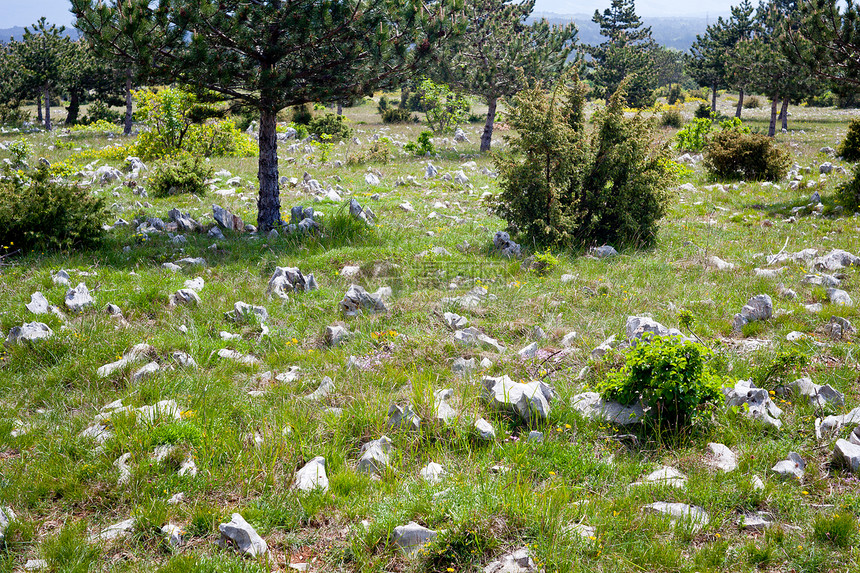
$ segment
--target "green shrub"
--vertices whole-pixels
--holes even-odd
[[[112,110],[108,104],[100,100],[97,100],[88,105],[87,115],[79,119],[79,123],[83,125],[87,125],[101,121],[104,121],[113,124],[118,124],[122,122],[124,118],[124,114],[118,111]]]
[[[385,112],[393,107],[391,103],[385,95],[382,95],[379,100],[377,106],[377,110],[380,115],[384,115]]]
[[[830,543],[835,546],[841,548],[848,547],[851,543],[857,532],[857,519],[852,515],[850,511],[845,511],[838,513],[833,513],[829,515],[820,514],[815,517],[813,523],[813,533],[815,538],[820,541]]]
[[[299,125],[308,125],[313,119],[313,112],[311,106],[308,104],[299,105],[294,107],[292,113],[292,122]]]
[[[347,164],[355,164],[376,163],[387,164],[391,159],[393,147],[391,140],[387,137],[381,137],[377,140],[372,142],[368,148],[354,155],[350,154],[347,160]]]
[[[683,123],[683,117],[678,109],[669,109],[662,114],[661,121],[661,126],[668,127],[681,128]]]
[[[791,348],[781,350],[771,357],[758,357],[754,362],[758,365],[752,370],[751,379],[758,387],[770,389],[789,382],[789,379],[797,376],[801,370],[809,364],[809,356],[799,349]]]
[[[745,132],[742,127],[728,127],[710,136],[704,155],[704,163],[709,172],[722,179],[766,180],[775,181],[786,175],[790,162],[790,154],[776,145],[775,140],[762,134]]]
[[[7,150],[9,152],[13,168],[18,168],[22,167],[26,164],[27,160],[32,152],[32,148],[26,140],[21,139],[13,142],[8,145]]]
[[[845,138],[838,147],[837,154],[847,161],[855,162],[860,161],[860,119],[853,119],[849,124]]]
[[[310,121],[308,125],[308,131],[319,136],[327,135],[331,136],[332,140],[340,140],[345,139],[351,136],[352,130],[347,124],[347,120],[344,115],[339,116],[332,113],[328,113]]]
[[[760,107],[760,101],[758,97],[754,96],[750,96],[745,98],[743,105],[743,108],[748,109],[756,109]]]
[[[838,186],[836,190],[836,198],[838,203],[851,211],[856,211],[860,210],[860,164],[856,164],[853,168],[853,177],[844,183]]]
[[[707,137],[712,128],[713,122],[708,118],[696,118],[684,126],[676,135],[676,149],[694,152],[701,152],[705,147],[707,143]]]
[[[666,96],[667,100],[667,104],[672,105],[678,102],[683,102],[684,100],[681,88],[679,84],[672,84],[669,88]]]
[[[819,95],[809,96],[806,100],[807,105],[811,107],[832,107],[838,105],[837,97],[833,92],[829,90]]]
[[[391,107],[382,112],[382,121],[387,124],[394,123],[409,123],[418,121],[417,116],[414,116],[407,110],[395,107]]]
[[[20,126],[24,122],[29,120],[29,113],[20,109],[17,105],[9,103],[0,104],[0,125],[15,126]]]
[[[158,162],[149,178],[151,189],[155,197],[164,197],[181,194],[187,194],[204,195],[206,190],[205,180],[212,176],[213,170],[200,157],[183,154],[177,159],[166,160]]]
[[[469,105],[465,98],[451,90],[446,84],[438,84],[429,79],[424,79],[419,87],[425,111],[425,118],[429,127],[435,132],[444,132],[453,130],[457,125],[466,121],[468,117]]]
[[[661,422],[665,422],[674,427],[684,426],[722,402],[723,396],[721,389],[724,383],[723,378],[713,373],[709,367],[708,360],[711,354],[707,348],[699,344],[673,336],[669,337],[651,336],[647,335],[626,353],[625,364],[620,370],[611,373],[597,386],[604,398],[626,404],[633,404],[641,401],[653,409]]]
[[[50,181],[50,168],[41,164],[36,170],[26,176],[7,172],[6,177],[0,181],[0,246],[8,246],[12,249],[26,251],[33,249],[65,249],[94,246],[102,239],[103,231],[101,227],[107,216],[103,199],[92,196],[88,190],[73,184]]]
[[[712,112],[711,106],[705,103],[701,102],[698,106],[694,112],[694,117],[698,119],[707,119],[711,118]]]
[[[416,142],[410,142],[404,145],[404,150],[407,152],[417,156],[424,156],[427,154],[433,154],[435,151],[431,138],[433,134],[431,131],[422,131],[417,138]]]
[[[585,131],[585,87],[577,79],[570,87],[560,82],[552,95],[539,87],[524,90],[515,97],[507,118],[515,134],[507,138],[514,153],[498,156],[495,161],[500,174],[501,192],[496,201],[496,213],[508,222],[509,231],[521,235],[525,242],[543,246],[603,243],[645,245],[653,243],[657,230],[657,222],[664,214],[669,198],[667,190],[673,179],[668,157],[669,147],[654,142],[652,122],[640,115],[629,118],[624,117],[624,82],[605,108],[593,115],[594,129],[591,135]]]

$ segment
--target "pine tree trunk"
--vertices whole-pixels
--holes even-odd
[[[773,137],[775,136],[775,132],[777,120],[777,114],[778,104],[780,100],[779,96],[775,95],[772,100],[771,111],[771,115],[768,136]]]
[[[711,108],[713,112],[717,112],[717,84],[715,83],[712,88],[712,97]]]
[[[739,91],[739,96],[736,111],[735,117],[740,118],[742,113],[744,98],[744,91],[742,87]]]
[[[38,95],[36,100],[37,104],[37,122],[42,124],[43,120],[42,107],[42,96]]]
[[[337,104],[337,110],[336,112],[338,116],[342,116],[343,114],[343,106],[342,102],[338,101]]]
[[[126,112],[124,120],[124,125],[123,134],[127,136],[131,135],[132,128],[133,112],[132,81],[131,70],[129,69],[126,74],[125,90],[126,106]]]
[[[50,91],[47,84],[44,89],[45,97],[45,129],[48,131],[52,131],[51,118]]]
[[[259,128],[259,149],[258,178],[260,187],[258,199],[258,213],[257,224],[259,232],[266,232],[278,226],[281,220],[278,181],[278,165],[276,131],[276,120],[277,110],[269,109],[262,109]]]
[[[788,127],[787,114],[788,113],[789,99],[787,96],[783,101],[780,116],[782,123],[782,129],[787,131]]]
[[[79,94],[77,90],[70,90],[70,102],[67,108],[67,114],[65,122],[66,126],[77,124],[79,114],[80,104]]]
[[[481,139],[480,152],[486,152],[490,151],[497,106],[497,98],[493,97],[488,99],[488,111],[484,130]]]

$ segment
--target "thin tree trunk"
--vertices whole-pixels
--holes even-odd
[[[126,105],[126,112],[124,120],[124,125],[123,134],[127,136],[131,134],[132,128],[133,112],[132,79],[131,71],[129,68],[126,73],[125,91]]]
[[[342,102],[338,101],[337,104],[337,108],[336,112],[338,116],[342,116],[343,114],[343,106]]]
[[[38,124],[43,122],[42,106],[42,98],[41,94],[37,96],[37,120]]]
[[[497,106],[497,98],[493,97],[488,99],[488,111],[484,130],[481,137],[481,141],[480,152],[486,152],[490,151]]]
[[[772,100],[771,111],[771,115],[768,136],[773,137],[775,136],[775,132],[777,120],[778,111],[778,104],[780,100],[779,95],[774,95]]]
[[[737,105],[735,117],[741,118],[744,100],[744,91],[742,87],[739,91],[739,96]]]
[[[75,89],[70,91],[70,102],[67,108],[67,114],[65,122],[65,125],[73,125],[77,124],[79,113],[80,105],[79,92]]]
[[[713,112],[717,112],[717,84],[715,83],[712,88],[712,98],[711,107]]]
[[[277,110],[269,109],[262,109],[259,128],[259,149],[258,178],[260,187],[258,199],[258,216],[257,220],[258,232],[266,232],[278,226],[281,220],[278,180],[278,165],[276,131],[276,120]]]
[[[788,127],[787,114],[788,113],[789,99],[787,96],[783,101],[780,116],[782,123],[782,129],[787,131]]]
[[[48,131],[52,131],[51,118],[50,91],[48,85],[46,85],[44,89],[45,95],[45,129]]]

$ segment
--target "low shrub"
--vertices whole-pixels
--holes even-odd
[[[667,190],[674,179],[668,161],[669,147],[655,142],[652,121],[639,114],[627,119],[624,112],[626,82],[610,99],[606,107],[593,115],[594,130],[585,130],[585,87],[577,79],[570,87],[561,82],[551,94],[539,87],[526,89],[515,97],[506,119],[515,134],[507,139],[514,153],[496,157],[501,191],[496,201],[495,212],[508,222],[508,231],[522,236],[524,242],[542,246],[567,246],[611,243],[615,245],[650,245],[655,239],[659,221],[665,212],[669,197]]]
[[[860,119],[853,119],[849,124],[845,138],[838,147],[837,154],[847,161],[855,162],[860,161]]]
[[[385,112],[393,107],[392,104],[385,95],[382,95],[379,100],[377,106],[377,110],[380,115],[384,115]]]
[[[857,520],[850,511],[844,511],[842,512],[816,516],[813,522],[813,533],[815,538],[820,541],[828,543],[840,548],[849,547],[856,535],[858,527]]]
[[[49,167],[41,164],[36,170],[24,176],[9,172],[0,182],[0,246],[8,246],[12,250],[27,251],[37,249],[69,249],[75,247],[92,247],[101,240],[103,234],[102,225],[107,217],[104,200],[91,195],[88,190],[73,184],[52,181]]]
[[[695,152],[701,152],[705,147],[707,143],[707,137],[713,127],[713,122],[708,118],[696,118],[684,126],[676,135],[676,148],[680,150]]]
[[[434,154],[435,149],[431,139],[433,134],[431,131],[422,131],[417,138],[416,142],[409,142],[404,146],[404,150],[407,152],[417,156],[424,156],[427,154]]]
[[[709,104],[702,102],[698,106],[694,112],[694,117],[700,119],[707,119],[711,118],[712,110],[711,106]]]
[[[301,125],[308,125],[313,119],[313,112],[311,106],[308,104],[293,107],[292,116],[292,122]]]
[[[762,134],[745,132],[743,128],[736,126],[723,129],[710,136],[704,155],[704,165],[710,173],[722,179],[768,180],[775,181],[785,176],[790,165],[790,153],[778,147],[774,139]]]
[[[681,128],[683,124],[683,117],[678,109],[668,109],[662,114],[661,121],[661,126],[668,127]]]
[[[391,159],[393,147],[391,140],[387,137],[380,137],[378,140],[371,142],[370,146],[356,154],[350,154],[346,163],[355,165],[357,164],[374,163],[387,164]]]
[[[187,194],[204,195],[206,190],[205,180],[211,177],[213,170],[199,157],[188,154],[182,154],[179,158],[158,162],[149,178],[150,187],[155,197],[164,197],[181,194]]]
[[[850,211],[855,212],[860,210],[860,164],[856,164],[853,168],[853,177],[844,183],[838,186],[836,190],[836,199],[838,203]]]
[[[749,96],[744,99],[743,108],[748,109],[758,109],[761,105],[759,98],[755,96]]]
[[[683,103],[684,99],[683,94],[681,88],[679,84],[671,84],[666,95],[668,105],[673,105],[679,102]]]
[[[112,124],[117,124],[121,123],[124,117],[123,113],[118,111],[112,110],[108,104],[99,100],[97,100],[89,104],[86,115],[79,119],[79,123],[86,125],[102,121]]]
[[[671,427],[685,426],[723,401],[722,387],[724,379],[712,372],[708,363],[711,352],[702,345],[676,337],[649,336],[645,337],[627,352],[624,366],[619,370],[608,375],[597,388],[605,398],[629,405],[641,401],[652,408],[661,423],[665,422]]]
[[[350,137],[352,133],[352,129],[348,126],[345,116],[341,116],[331,113],[326,114],[315,118],[308,123],[308,131],[318,136],[329,135],[334,140],[341,140]]]
[[[395,107],[390,107],[382,112],[382,121],[387,124],[396,123],[409,123],[413,122],[417,123],[418,119],[417,116],[412,115],[410,111]]]

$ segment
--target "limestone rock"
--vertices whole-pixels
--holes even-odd
[[[860,406],[843,415],[832,415],[816,419],[815,424],[816,437],[820,440],[839,431],[843,426],[854,425],[860,423]]]
[[[422,546],[436,538],[437,532],[424,527],[414,522],[410,522],[406,525],[395,527],[392,538],[393,542],[397,545],[408,555],[414,555]]]
[[[639,403],[628,406],[624,406],[617,402],[605,402],[597,392],[586,392],[574,396],[571,401],[572,407],[587,418],[601,420],[618,425],[629,425],[639,423],[644,415],[644,409]]]
[[[357,469],[361,472],[374,474],[378,474],[388,466],[392,444],[391,440],[386,436],[382,436],[380,439],[371,441],[364,444],[361,449]]]
[[[650,473],[644,477],[644,482],[648,484],[657,485],[663,485],[678,488],[682,488],[686,485],[687,479],[685,475],[674,468],[665,466]]]
[[[844,403],[844,395],[836,390],[828,384],[824,385],[815,384],[810,378],[806,377],[794,381],[789,386],[799,395],[807,398],[811,404],[819,408],[826,408],[830,406],[842,406]]]
[[[783,423],[779,419],[783,411],[772,401],[767,390],[755,387],[750,380],[739,380],[733,388],[723,388],[727,406],[736,406],[742,409],[745,416],[758,422],[764,426],[780,429]]]
[[[787,459],[777,462],[771,470],[781,477],[786,478],[800,479],[803,477],[806,464],[799,454],[793,452],[789,452]]]
[[[239,323],[243,323],[256,322],[263,323],[267,321],[269,317],[268,311],[265,307],[252,305],[246,303],[242,301],[239,301],[234,304],[234,310],[225,313],[225,319],[232,322]]]
[[[536,573],[538,570],[536,565],[529,553],[528,548],[520,548],[513,552],[502,556],[502,557],[488,564],[484,569],[484,573]]]
[[[90,295],[88,289],[84,283],[79,283],[75,288],[68,291],[65,297],[65,305],[73,312],[81,312],[94,305],[94,300]]]
[[[251,355],[244,355],[237,351],[227,348],[218,350],[217,355],[222,358],[235,361],[247,365],[255,365],[260,363],[260,360]]]
[[[690,524],[695,531],[709,523],[709,516],[702,508],[681,503],[656,502],[643,507],[643,511],[666,515],[672,518],[672,523]]]
[[[419,475],[427,482],[431,484],[436,484],[442,481],[447,474],[444,468],[440,464],[433,462],[429,462],[428,465],[420,470]]]
[[[494,441],[496,436],[495,431],[493,427],[488,421],[483,418],[479,418],[475,423],[474,426],[480,438],[486,441]]]
[[[245,226],[243,220],[238,216],[233,214],[228,210],[223,208],[218,205],[213,204],[212,206],[214,219],[219,226],[226,230],[243,232]]]
[[[161,528],[161,532],[166,538],[170,546],[176,548],[182,546],[184,542],[182,535],[182,529],[178,526],[172,523],[168,523]]]
[[[306,292],[317,289],[317,284],[313,274],[305,276],[297,267],[276,267],[272,277],[269,279],[267,292],[280,298],[286,300],[289,292],[298,291]]]
[[[608,245],[604,245],[599,247],[594,247],[589,250],[589,254],[599,259],[608,258],[613,257],[618,255],[617,250],[613,247]]]
[[[31,296],[31,302],[25,305],[30,312],[34,314],[48,314],[51,306],[45,296],[40,291],[36,291]]]
[[[168,304],[171,306],[187,305],[188,306],[197,306],[200,302],[200,298],[195,290],[185,288],[178,290],[175,294],[170,295]]]
[[[110,541],[129,536],[133,531],[135,524],[135,518],[130,518],[111,525],[104,529],[99,533],[90,537],[89,539],[91,543],[99,541]]]
[[[534,381],[527,383],[516,383],[506,375],[501,377],[485,377],[482,381],[484,401],[491,407],[500,411],[505,411],[518,414],[526,423],[533,417],[542,420],[546,420],[550,412],[550,402],[555,398],[555,392],[550,386],[541,381]]]
[[[737,458],[733,451],[724,445],[719,443],[709,443],[708,447],[710,451],[710,456],[707,462],[710,467],[725,472],[729,472],[734,471],[737,467]]]
[[[387,308],[383,299],[383,293],[379,290],[374,294],[369,293],[362,287],[358,285],[352,284],[346,293],[340,304],[340,308],[345,316],[356,316],[362,311],[366,311],[372,313],[382,313],[387,312]]]
[[[325,458],[321,456],[317,456],[312,459],[295,473],[294,485],[297,489],[307,492],[319,489],[327,492],[329,484],[325,466]]]
[[[500,231],[495,234],[493,241],[494,247],[499,251],[501,255],[508,258],[519,257],[521,253],[521,246],[510,239],[508,232]]]
[[[829,301],[833,304],[841,306],[852,306],[853,302],[850,296],[846,291],[839,289],[833,288],[829,288],[826,292]]]
[[[459,315],[459,314],[448,312],[443,313],[443,319],[445,323],[450,329],[455,330],[464,328],[468,326],[468,319]]]
[[[860,264],[860,258],[846,251],[839,249],[833,249],[830,253],[814,259],[812,264],[814,269],[821,271],[833,271],[842,269],[854,265]]]
[[[771,297],[765,294],[760,294],[751,298],[746,305],[742,308],[740,313],[736,314],[733,319],[733,326],[736,331],[741,331],[743,326],[751,322],[771,319],[773,312],[773,307]]]
[[[469,327],[455,332],[454,337],[455,342],[465,346],[476,346],[483,347],[494,350],[499,353],[503,353],[506,349],[497,340],[485,335],[474,327]]]
[[[12,509],[4,506],[0,506],[0,544],[5,543],[5,533],[11,523],[18,518]]]
[[[421,421],[420,417],[415,412],[410,405],[401,407],[396,404],[391,404],[388,413],[388,420],[386,425],[388,429],[394,430],[403,429],[417,431],[420,429]]]
[[[6,345],[19,344],[26,342],[30,342],[51,337],[54,333],[46,324],[39,322],[32,322],[30,323],[25,323],[20,327],[14,327],[10,330],[6,340]]]
[[[836,443],[832,458],[832,462],[835,466],[844,467],[853,473],[860,473],[860,446],[847,440],[839,439]]]
[[[316,390],[310,394],[302,398],[303,400],[312,402],[321,400],[335,390],[335,385],[331,377],[325,376]]]
[[[683,337],[683,335],[678,329],[670,329],[648,317],[634,316],[628,316],[625,327],[625,332],[629,341],[640,339],[647,334],[654,336],[676,336]]]
[[[856,332],[849,320],[838,316],[832,316],[827,324],[825,324],[824,329],[825,334],[832,340],[841,340],[850,336]]]
[[[268,547],[265,541],[257,533],[251,525],[247,523],[243,517],[237,513],[233,513],[230,522],[220,524],[219,529],[221,536],[218,544],[223,548],[231,546],[242,554],[252,557],[262,556],[268,551]]]
[[[335,324],[326,327],[324,338],[327,345],[332,347],[341,345],[351,334],[348,329],[341,325]]]
[[[434,413],[435,419],[448,423],[457,417],[458,413],[448,402],[453,395],[453,389],[442,389],[434,392]]]

